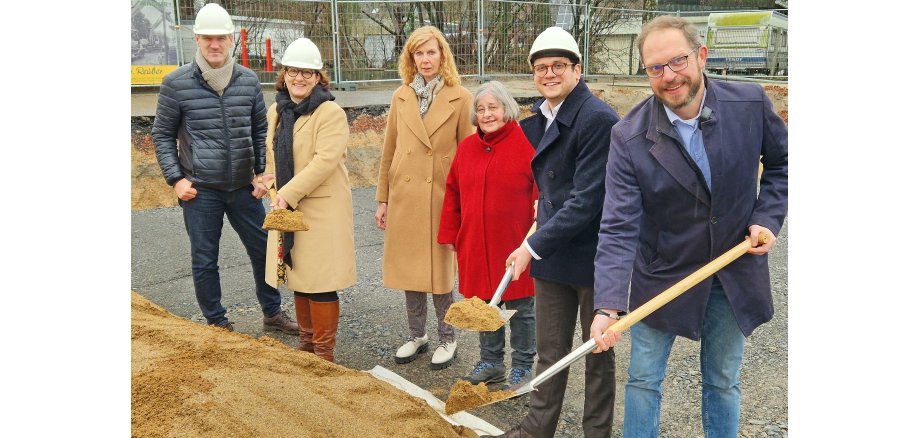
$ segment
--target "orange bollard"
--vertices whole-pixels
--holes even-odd
[[[245,67],[249,67],[248,53],[247,42],[247,30],[244,26],[241,30],[241,64]]]
[[[271,47],[271,39],[267,37],[265,41],[266,47],[266,66],[265,71],[272,72],[273,70],[272,54]]]

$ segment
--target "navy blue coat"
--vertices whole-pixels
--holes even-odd
[[[237,64],[233,66],[232,76],[221,97],[205,81],[197,64],[192,62],[168,74],[162,81],[152,133],[158,161],[168,184],[173,185],[184,177],[197,186],[230,191],[248,186],[255,174],[265,172],[265,141],[267,130],[266,110],[258,77],[253,71]]]
[[[704,146],[710,162],[712,185],[710,193],[696,165],[688,157],[660,102],[653,96],[638,105],[612,129],[606,180],[606,192],[596,261],[595,308],[623,308],[635,309],[742,241],[751,225],[762,225],[778,235],[787,212],[787,129],[760,85],[719,81],[706,78],[707,93],[704,106],[712,110],[710,118],[701,122]],[[740,328],[747,337],[761,324],[771,319],[774,311],[769,278],[768,257],[745,254],[715,274],[722,284]],[[710,277],[645,318],[643,322],[657,329],[696,340],[700,338],[704,313],[712,283]],[[758,169],[761,154],[764,168],[758,192]]]
[[[534,115],[521,121],[520,126],[536,151],[530,165],[538,188],[537,231],[527,241],[530,246],[542,259],[532,261],[530,273],[533,278],[566,284],[591,287],[594,283],[594,260],[604,196],[604,174],[610,141],[610,129],[619,119],[617,113],[607,104],[593,95],[581,79],[564,101],[553,123],[545,130],[547,120],[539,108],[545,99],[538,100],[532,109]]]

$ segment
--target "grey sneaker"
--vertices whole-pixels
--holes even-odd
[[[509,375],[506,383],[502,387],[503,390],[507,390],[514,386],[525,384],[531,380],[532,376],[532,371],[528,369],[513,367]]]
[[[467,375],[461,378],[475,385],[482,382],[491,383],[501,382],[505,380],[505,368],[503,364],[494,364],[483,361],[479,361],[475,365],[472,371]]]

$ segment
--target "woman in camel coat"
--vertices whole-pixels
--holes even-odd
[[[272,209],[288,208],[303,212],[309,230],[283,234],[288,241],[279,241],[279,231],[269,231],[266,280],[271,286],[277,286],[285,275],[288,287],[295,295],[295,309],[300,330],[300,349],[312,352],[332,362],[339,316],[338,291],[356,284],[356,265],[351,188],[345,162],[349,129],[344,110],[333,102],[334,98],[328,90],[329,80],[323,71],[319,51],[308,38],[299,38],[288,47],[282,60],[283,68],[276,81],[277,101],[268,111],[266,173],[275,176],[269,185],[279,188],[272,204]]]
[[[408,341],[396,351],[396,363],[407,363],[428,349],[428,337],[425,331],[428,294],[432,294],[439,330],[439,343],[432,357],[431,369],[445,368],[452,363],[456,348],[454,329],[442,320],[453,299],[452,289],[455,283],[456,260],[452,251],[436,242],[447,176],[459,142],[475,131],[470,121],[471,93],[461,86],[452,53],[442,33],[430,25],[416,30],[408,39],[400,59],[400,69],[403,85],[394,92],[388,117],[376,196],[379,206],[375,216],[378,228],[384,230],[383,283],[385,287],[405,291],[409,330]]]

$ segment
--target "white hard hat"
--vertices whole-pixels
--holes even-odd
[[[193,33],[197,35],[226,35],[234,33],[234,25],[228,12],[218,4],[210,3],[201,8],[196,16]]]
[[[319,49],[309,38],[301,37],[294,41],[287,47],[281,60],[281,64],[287,67],[303,68],[317,70],[322,70],[323,64]]]
[[[536,55],[541,55],[538,57],[557,56],[565,56],[574,55],[580,64],[581,60],[581,54],[577,43],[570,33],[560,27],[554,26],[548,28],[538,35],[533,44],[529,53],[529,61],[532,66]]]

